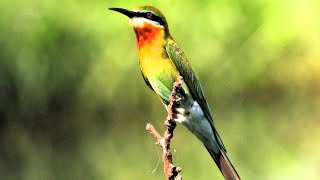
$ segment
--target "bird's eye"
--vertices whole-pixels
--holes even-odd
[[[152,18],[152,14],[153,13],[149,12],[146,14],[148,19],[151,19]]]

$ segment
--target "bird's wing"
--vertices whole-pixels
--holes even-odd
[[[184,79],[183,79],[189,89],[194,100],[197,101],[211,125],[217,140],[221,142],[220,143],[218,143],[222,145],[222,149],[226,150],[214,126],[213,122],[213,118],[210,109],[206,100],[201,86],[200,83],[188,62],[186,57],[183,52],[178,46],[172,39],[168,39],[168,41],[165,47],[167,53],[169,57],[172,61],[176,67],[180,74]]]
[[[200,83],[188,62],[186,57],[183,52],[173,40],[169,39],[166,46],[166,51],[169,57],[172,61],[183,78],[184,81],[188,87],[194,100],[198,102],[201,108],[203,109],[204,113],[208,119],[212,121],[212,117],[210,109],[206,100],[201,86]]]

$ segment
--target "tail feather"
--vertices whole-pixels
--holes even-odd
[[[220,149],[219,153],[215,153],[214,151],[210,149],[206,146],[205,146],[208,151],[220,170],[226,180],[239,180],[241,179],[236,170],[229,159],[225,151],[221,149]]]

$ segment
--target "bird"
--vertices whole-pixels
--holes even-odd
[[[202,142],[221,172],[225,179],[230,180],[237,180],[241,178],[228,157],[226,149],[213,122],[213,117],[202,88],[200,82],[191,67],[184,53],[172,37],[170,33],[167,21],[165,17],[158,8],[151,6],[140,6],[132,10],[121,8],[107,8],[122,14],[128,17],[136,35],[136,42],[140,69],[145,82],[160,98],[165,107],[168,108],[173,84],[181,75],[183,79],[182,90],[179,94],[181,96],[179,104],[174,107],[175,116],[174,120],[182,124]]]

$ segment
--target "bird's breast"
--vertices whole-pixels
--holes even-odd
[[[172,84],[176,79],[179,75],[179,73],[171,60],[168,56],[166,52],[165,46],[167,42],[165,38],[165,31],[161,28],[156,28],[152,26],[145,26],[142,28],[137,28],[135,29],[137,40],[137,49],[139,58],[139,62],[141,70],[145,77],[150,78],[157,78],[167,80],[171,79],[175,80],[171,83],[169,87],[173,85]]]

